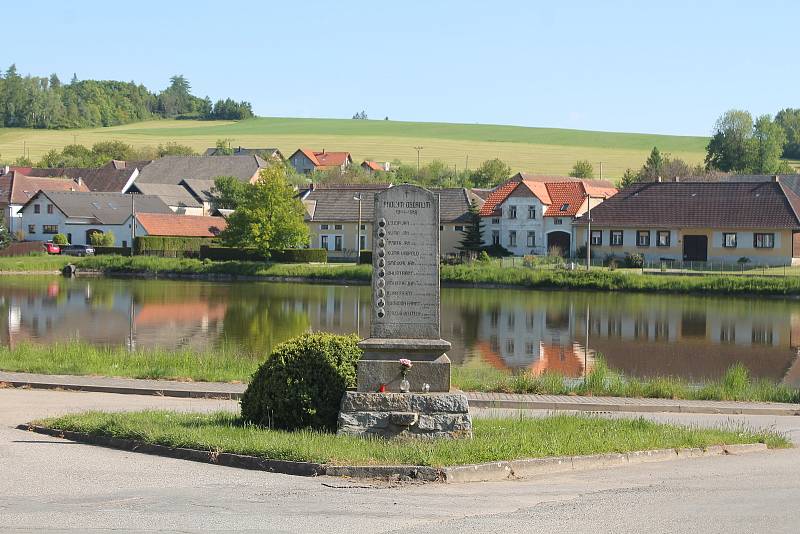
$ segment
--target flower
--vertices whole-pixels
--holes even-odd
[[[399,363],[406,369],[410,369],[413,365],[412,363],[409,359],[403,358],[399,359]]]

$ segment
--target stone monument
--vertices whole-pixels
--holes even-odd
[[[451,344],[440,337],[439,224],[439,197],[424,188],[410,185],[401,185],[390,188],[375,195],[375,212],[373,240],[372,309],[370,336],[359,344],[364,353],[357,367],[357,392],[346,392],[343,399],[339,419],[339,432],[343,434],[420,437],[471,437],[471,424],[466,397],[462,394],[450,393],[450,361],[446,354]],[[411,368],[401,366],[400,359],[410,360]]]

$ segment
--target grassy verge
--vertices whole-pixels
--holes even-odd
[[[605,453],[668,448],[701,447],[760,442],[772,447],[789,447],[787,439],[777,433],[732,427],[725,429],[702,429],[655,423],[642,419],[604,419],[595,417],[560,415],[537,419],[501,420],[474,420],[474,439],[465,440],[424,442],[420,441],[404,442],[364,439],[307,431],[288,432],[264,429],[244,424],[236,414],[225,412],[202,414],[155,411],[126,413],[88,412],[43,420],[36,423],[47,427],[143,441],[154,444],[251,455],[273,459],[344,465],[408,465],[443,466],[527,458]]]
[[[702,400],[752,401],[765,402],[800,403],[800,390],[764,380],[753,379],[745,366],[737,364],[729,368],[721,379],[697,384],[690,384],[685,380],[674,377],[660,377],[648,379],[630,378],[609,369],[602,359],[598,359],[584,381],[566,380],[564,376],[555,372],[546,372],[538,376],[528,373],[513,375],[490,369],[477,370],[453,368],[452,383],[464,391],[475,391],[529,394],[609,396],[636,398],[656,398]]]
[[[643,275],[638,273],[602,270],[598,269],[591,272],[507,267],[491,264],[475,264],[441,267],[442,284],[519,287],[533,289],[556,289],[736,295],[800,295],[800,276],[788,277],[725,275],[680,276],[658,275]],[[110,274],[139,273],[209,276],[219,275],[294,278],[325,281],[352,280],[369,281],[372,267],[365,265],[341,264],[277,264],[236,261],[213,262],[208,260],[163,258],[142,256],[130,258],[115,255],[71,259],[80,269],[98,271]],[[34,256],[19,258],[0,258],[0,271],[51,271],[59,269],[70,260],[59,257]]]
[[[177,351],[154,349],[130,351],[123,347],[104,347],[74,342],[46,345],[22,344],[14,348],[0,347],[0,370],[48,374],[104,376],[149,379],[166,379],[215,382],[247,382],[260,363],[260,358],[244,355],[234,350],[223,347],[204,353],[187,350]],[[527,373],[513,375],[487,368],[471,369],[453,368],[452,383],[455,388],[467,391],[562,395],[581,395],[704,400],[725,400],[800,403],[800,390],[762,380],[753,379],[746,368],[739,364],[731,367],[722,379],[694,385],[675,377],[663,377],[648,379],[629,378],[608,369],[602,358],[598,360],[585,381],[568,380],[561,374],[550,372],[537,376]]]

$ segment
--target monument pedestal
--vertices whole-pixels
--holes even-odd
[[[424,384],[429,384],[428,392],[450,392],[451,363],[445,352],[452,346],[446,340],[369,338],[359,342],[359,347],[364,351],[364,355],[357,365],[357,383],[359,392],[378,392],[382,384],[388,392],[400,392],[400,383],[402,379],[402,368],[399,362],[400,357],[412,360],[413,366],[406,374],[406,378],[410,384],[410,392],[424,392]]]
[[[472,423],[466,396],[462,393],[431,393],[427,394],[407,393],[371,393],[350,391],[346,393],[342,400],[338,422],[338,434],[370,437],[424,439],[437,439],[442,438],[455,439],[472,437]]]

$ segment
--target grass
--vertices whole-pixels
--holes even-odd
[[[580,270],[542,269],[503,267],[496,263],[483,264],[477,263],[452,266],[446,265],[441,267],[441,280],[443,284],[482,286],[500,286],[536,289],[556,289],[734,295],[768,295],[787,296],[800,295],[800,277],[722,275],[714,274],[695,276],[650,275],[618,270],[614,271],[599,269],[588,272]],[[277,264],[236,261],[213,262],[209,260],[165,258],[145,256],[128,257],[110,256],[65,259],[60,257],[33,256],[16,258],[0,258],[0,271],[19,272],[54,271],[70,261],[82,269],[99,271],[110,274],[133,273],[167,274],[207,276],[221,275],[296,278],[309,280],[340,281],[370,281],[371,267],[367,265],[341,264]]]
[[[259,118],[240,122],[222,121],[180,121],[168,120],[150,121],[108,128],[65,130],[0,129],[0,153],[7,159],[22,155],[23,143],[31,158],[37,160],[48,150],[76,142],[87,146],[99,141],[118,140],[140,147],[173,141],[188,145],[201,152],[221,138],[231,138],[235,145],[255,147],[278,147],[287,157],[300,146],[321,149],[350,151],[355,160],[370,159],[416,163],[414,146],[423,145],[423,163],[437,158],[463,169],[468,154],[470,168],[476,168],[483,160],[500,157],[514,169],[546,174],[566,174],[577,160],[602,161],[605,178],[620,178],[627,167],[640,168],[653,146],[693,164],[703,161],[707,138],[701,137],[609,132],[478,124],[430,123],[373,120],[281,118]]]
[[[675,377],[657,377],[649,379],[630,378],[609,369],[602,358],[597,358],[594,368],[587,374],[585,381],[568,380],[561,374],[549,371],[537,376],[530,373],[524,373],[513,375],[490,369],[462,369],[454,367],[452,381],[454,386],[466,391],[498,392],[524,394],[571,395],[610,396],[636,398],[655,398],[701,400],[749,401],[764,402],[800,403],[800,390],[764,380],[753,379],[745,366],[739,363],[730,367],[721,379],[692,385],[685,380]]]
[[[420,465],[437,467],[526,458],[565,456],[671,448],[703,447],[760,442],[772,447],[790,447],[786,437],[773,432],[748,430],[742,426],[723,429],[705,429],[655,423],[642,419],[605,419],[597,417],[558,415],[534,419],[518,419],[474,420],[474,439],[402,442],[341,436],[310,431],[289,432],[264,429],[242,423],[237,415],[229,412],[206,414],[154,411],[107,413],[97,411],[46,419],[35,423],[46,427],[142,441],[153,444],[243,454],[278,460],[303,461],[337,465]]]
[[[62,343],[41,345],[23,343],[13,348],[0,347],[0,369],[7,371],[54,374],[218,382],[247,382],[262,360],[258,357],[243,354],[223,346],[204,353],[187,350],[148,349],[130,351],[124,347],[103,347],[74,341]],[[748,369],[740,364],[732,366],[720,380],[706,382],[698,385],[673,377],[638,379],[626,377],[609,369],[602,358],[597,359],[585,382],[567,379],[558,373],[548,372],[538,376],[526,373],[512,375],[488,368],[468,369],[452,367],[452,386],[465,391],[499,392],[527,394],[581,395],[704,400],[723,400],[800,403],[800,390],[750,377]]]

